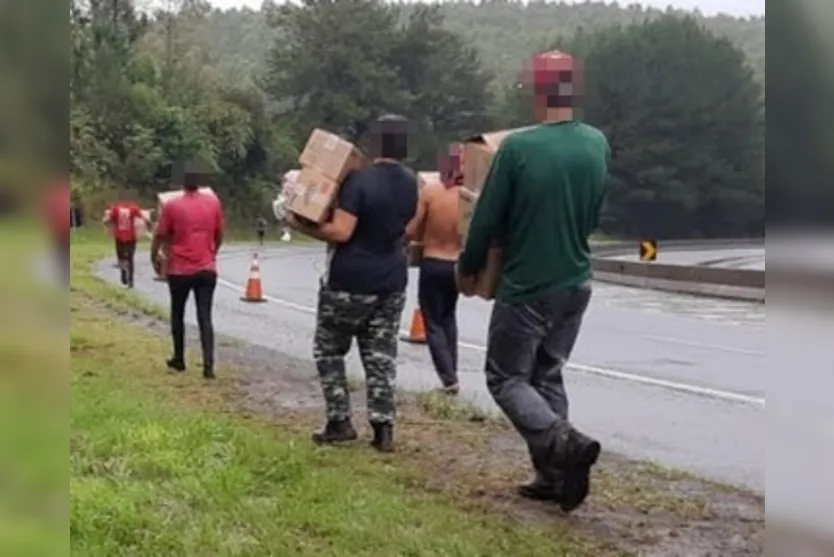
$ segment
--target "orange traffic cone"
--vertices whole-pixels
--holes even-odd
[[[425,329],[425,325],[422,312],[418,305],[413,314],[410,329],[407,335],[402,335],[401,340],[416,344],[424,344],[427,342]]]
[[[266,300],[263,295],[259,263],[257,254],[253,254],[253,259],[250,268],[250,275],[245,290],[244,295],[240,300],[247,302],[265,302]]]

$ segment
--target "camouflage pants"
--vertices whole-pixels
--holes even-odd
[[[345,359],[355,336],[366,377],[367,401],[370,423],[392,423],[395,416],[395,383],[399,325],[405,302],[405,293],[399,293],[387,296],[359,295],[334,291],[321,287],[319,294],[316,327],[313,352],[326,404],[327,420],[341,420],[350,418],[351,411],[345,364]]]

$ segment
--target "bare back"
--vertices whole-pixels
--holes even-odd
[[[424,257],[452,261],[457,260],[461,249],[461,237],[459,231],[459,218],[458,214],[459,198],[459,187],[447,188],[439,184],[428,184],[424,189],[425,217],[422,240]]]

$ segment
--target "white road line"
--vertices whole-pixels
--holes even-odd
[[[719,345],[686,340],[670,337],[650,335],[641,335],[641,337],[650,340],[672,344],[676,344],[706,349],[717,350],[747,355],[758,356],[764,356],[765,352],[741,348],[723,345]]]
[[[592,375],[666,389],[709,398],[765,408],[765,398],[752,396],[734,392],[703,387],[684,383],[665,380],[642,375],[575,363],[569,363],[567,367],[576,371]],[[315,315],[317,309],[264,294],[264,298],[268,301],[310,315]],[[464,342],[458,342],[461,348],[482,352],[486,351],[485,346]],[[244,287],[221,278],[218,278],[218,283],[233,290],[242,291]],[[408,334],[407,330],[401,330],[401,334]]]

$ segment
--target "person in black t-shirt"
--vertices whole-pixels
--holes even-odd
[[[378,451],[389,452],[393,450],[393,428],[395,416],[395,378],[399,326],[404,306],[408,275],[406,254],[404,248],[406,227],[416,213],[418,198],[418,185],[415,172],[402,163],[407,153],[407,121],[400,116],[386,116],[379,119],[372,130],[374,160],[372,166],[353,172],[341,186],[331,220],[314,227],[301,224],[293,219],[290,224],[300,231],[329,243],[328,263],[320,286],[314,342],[314,355],[326,403],[327,423],[323,431],[313,434],[313,441],[321,445],[355,440],[358,436],[351,422],[351,412],[344,360],[355,336],[366,376],[368,413],[374,434],[372,444]]]

